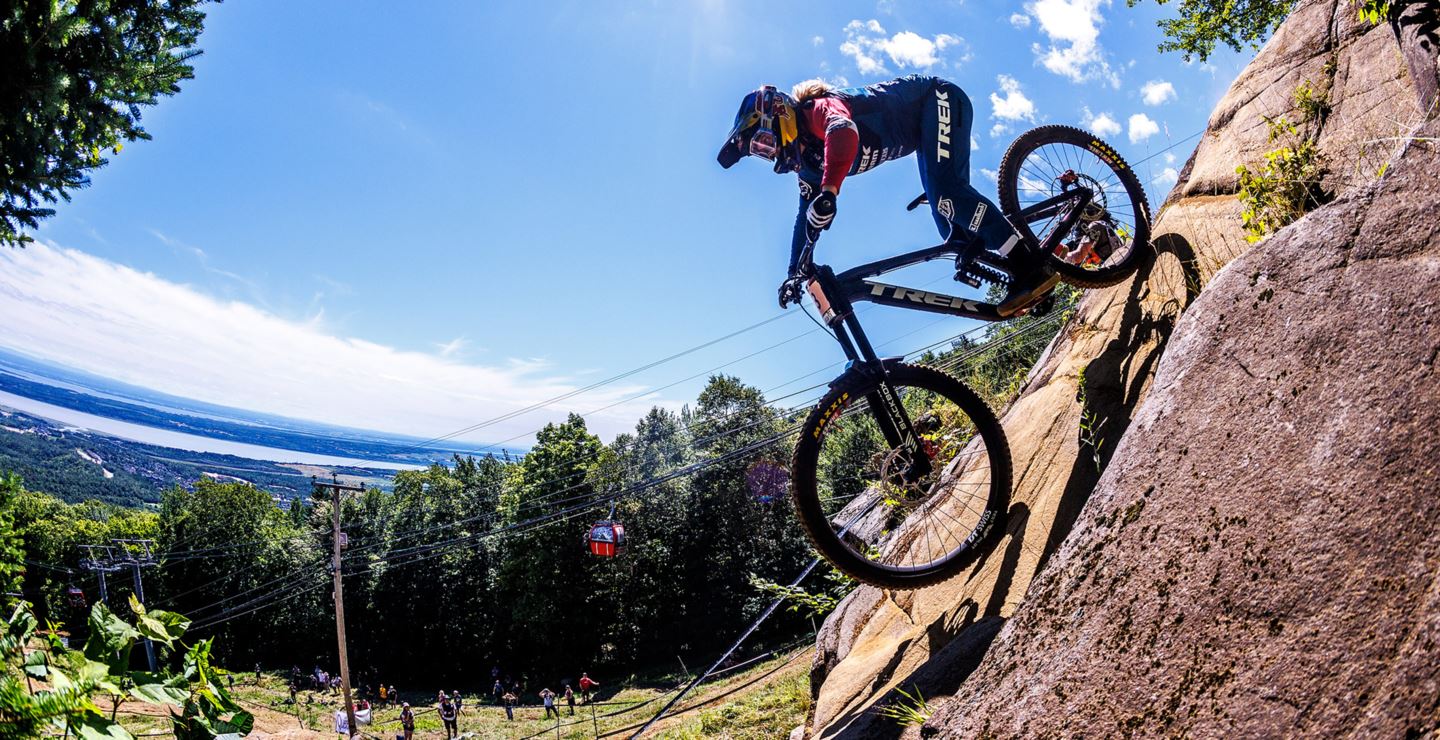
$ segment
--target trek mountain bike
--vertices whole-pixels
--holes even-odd
[[[1149,248],[1149,209],[1140,182],[1114,148],[1087,132],[1066,126],[1045,126],[1024,133],[1007,149],[998,173],[999,207],[1024,238],[1009,254],[985,253],[966,260],[964,248],[949,242],[838,272],[812,262],[815,233],[801,256],[795,303],[802,283],[850,363],[804,421],[792,463],[791,492],[798,516],[816,549],[838,569],[863,582],[895,590],[923,587],[955,576],[996,545],[1004,532],[1011,491],[1011,456],[1002,426],[986,402],[964,383],[944,371],[877,356],[855,314],[854,305],[861,301],[989,321],[1048,310],[1054,286],[1061,280],[1086,289],[1119,283],[1135,272]],[[1037,287],[1008,308],[977,300],[882,282],[879,277],[898,269],[939,259],[956,259],[956,281],[1004,285],[1027,271],[1043,271]]]

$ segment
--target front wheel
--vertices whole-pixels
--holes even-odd
[[[1027,131],[1013,142],[1002,159],[998,173],[999,205],[1006,217],[1034,243],[1043,244],[1062,220],[1063,212],[1042,209],[1039,215],[1025,215],[1026,208],[1062,194],[1077,184],[1091,189],[1095,196],[1071,233],[1064,236],[1047,259],[1064,281],[1082,288],[1104,287],[1122,282],[1137,270],[1145,254],[1150,251],[1150,213],[1144,190],[1129,165],[1110,145],[1086,131],[1067,126],[1047,125]]]
[[[1002,428],[987,404],[964,384],[941,371],[897,363],[888,367],[888,377],[921,438],[931,471],[914,481],[913,468],[903,447],[892,448],[881,433],[869,401],[876,398],[879,379],[856,373],[841,378],[809,414],[794,453],[792,493],[798,516],[818,552],[840,570],[861,581],[886,588],[913,589],[952,578],[995,545],[1003,532],[1011,485],[1011,459]]]

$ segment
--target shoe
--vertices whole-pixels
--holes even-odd
[[[1059,282],[1058,274],[1036,271],[1016,278],[1009,286],[1006,295],[997,307],[997,311],[1003,318],[1017,315],[1025,309],[1043,299]]]
[[[978,240],[974,240],[969,243],[959,247],[955,260],[955,267],[954,280],[968,285],[974,288],[980,288],[982,284],[982,278],[972,270],[975,258],[983,251],[983,246]]]

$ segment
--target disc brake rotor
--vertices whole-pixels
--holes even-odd
[[[879,464],[879,481],[886,489],[885,503],[892,508],[901,509],[913,509],[923,504],[935,493],[940,471],[934,466],[935,446],[933,442],[922,439],[925,451],[931,462],[931,472],[915,480],[907,480],[913,465],[910,455],[904,448],[896,448],[885,453]]]

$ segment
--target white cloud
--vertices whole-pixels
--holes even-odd
[[[1036,113],[1035,105],[1022,91],[1020,83],[1015,79],[1006,75],[999,75],[997,79],[1001,92],[1005,93],[1004,98],[994,91],[990,95],[990,100],[992,107],[992,117],[1004,121],[1016,121],[1025,120],[1034,122]]]
[[[1178,173],[1176,169],[1172,167],[1164,167],[1160,174],[1153,178],[1152,183],[1164,187],[1172,187],[1178,180]]]
[[[963,46],[963,39],[950,34],[941,34],[928,38],[911,31],[903,31],[887,36],[884,28],[875,19],[864,22],[855,19],[845,26],[846,41],[839,46],[841,53],[852,58],[860,73],[865,75],[889,73],[885,63],[885,57],[898,68],[928,69],[938,64],[943,66],[940,53],[949,48]]]
[[[981,168],[982,175],[993,182],[998,182],[998,172],[987,168]]]
[[[1099,26],[1104,22],[1100,12],[1101,5],[1109,5],[1109,0],[1039,0],[1026,6],[1027,11],[1039,22],[1040,28],[1049,40],[1048,45],[1035,44],[1032,48],[1040,63],[1048,70],[1076,82],[1098,79],[1106,81],[1113,87],[1119,87],[1119,78],[1110,67],[1099,43]]]
[[[329,333],[318,322],[289,320],[245,302],[219,299],[197,289],[77,251],[37,242],[24,249],[0,250],[0,346],[108,378],[178,396],[250,410],[355,427],[429,437],[458,429],[574,390],[586,384],[538,360],[512,360],[491,365],[466,364],[439,353],[410,351]],[[471,441],[495,441],[527,433],[572,411],[583,413],[644,391],[643,387],[616,385],[480,430]],[[587,418],[593,430],[608,435],[632,428],[635,419],[659,399],[628,402]],[[463,347],[462,339],[446,343],[452,354]]]
[[[1158,133],[1160,129],[1157,123],[1144,114],[1138,113],[1130,116],[1128,123],[1128,136],[1131,143],[1138,143]]]
[[[1157,106],[1175,98],[1176,94],[1174,87],[1170,82],[1162,80],[1152,80],[1143,85],[1141,91],[1144,102],[1151,106]]]
[[[1172,153],[1166,151],[1163,156],[1166,164],[1174,164],[1176,160],[1176,156]]]
[[[1017,28],[1025,28],[1029,27],[1031,23],[1031,19],[1029,15],[1022,13],[1014,13],[1008,18],[1011,25]]]
[[[1082,125],[1095,134],[1103,138],[1118,135],[1122,130],[1121,125],[1107,112],[1103,112],[1097,115],[1093,114],[1088,107],[1082,107]]]
[[[813,46],[818,47],[824,44],[825,40],[823,36],[817,35],[812,37],[811,41]]]
[[[465,337],[461,336],[453,339],[448,342],[440,343],[436,344],[438,350],[441,357],[448,358],[463,350],[469,343]]]
[[[972,135],[970,139],[970,147],[972,152],[979,149],[980,145],[978,140]]]

